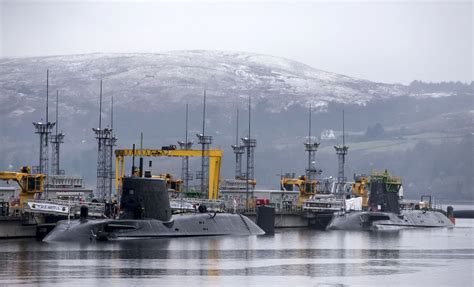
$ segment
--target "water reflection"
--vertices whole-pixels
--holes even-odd
[[[0,253],[0,285],[17,283],[26,284],[63,285],[67,282],[80,284],[109,279],[119,280],[114,282],[130,283],[124,279],[148,280],[159,277],[170,284],[179,278],[202,278],[215,278],[216,282],[232,286],[240,286],[244,283],[252,284],[261,277],[269,278],[278,277],[273,283],[290,285],[303,277],[313,280],[323,280],[326,286],[341,286],[339,282],[346,282],[344,278],[365,285],[367,278],[386,276],[400,280],[409,280],[412,273],[416,276],[439,269],[468,270],[474,261],[473,225],[457,229],[421,230],[390,232],[346,232],[340,231],[328,232],[300,229],[279,231],[273,236],[251,237],[198,237],[175,239],[153,239],[120,241],[86,244],[48,244],[27,240],[4,241]],[[467,272],[463,272],[464,279],[473,277]],[[236,280],[228,280],[224,278],[247,278]]]

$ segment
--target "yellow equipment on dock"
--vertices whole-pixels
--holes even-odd
[[[220,171],[222,154],[223,154],[222,150],[194,150],[156,149],[115,149],[116,161],[116,167],[115,186],[117,191],[121,185],[124,175],[124,158],[132,156],[141,157],[164,157],[162,156],[171,157],[209,157],[209,166],[208,199],[218,199],[218,190]]]
[[[41,194],[44,190],[44,182],[45,174],[31,174],[29,166],[22,166],[20,172],[14,172],[6,171],[0,172],[0,180],[8,181],[12,180],[18,183],[20,190],[19,199],[20,197],[20,208],[23,208],[24,203],[25,203],[29,200],[33,200],[36,194]]]
[[[356,197],[361,197],[362,199],[362,207],[365,208],[368,206],[369,186],[369,179],[367,176],[361,175],[355,177],[355,181],[352,185],[352,194]]]
[[[172,191],[178,193],[182,192],[182,188],[183,180],[174,178],[171,174],[167,173],[158,175],[154,175],[150,176],[153,178],[157,178],[164,179],[168,188],[169,191]]]
[[[302,206],[303,202],[304,202],[317,193],[316,188],[317,180],[307,181],[306,176],[303,175],[297,178],[285,177],[280,178],[280,184],[281,190],[292,191],[296,187],[299,193],[298,196],[298,206]]]

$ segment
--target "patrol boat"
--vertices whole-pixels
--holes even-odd
[[[87,219],[87,209],[81,210],[81,218],[74,220],[66,220],[58,222],[54,229],[42,240],[46,242],[62,241],[81,242],[88,242],[92,240],[98,240],[103,241],[120,239],[143,238],[174,237],[231,235],[261,235],[265,232],[245,215],[226,213],[207,213],[203,207],[200,213],[172,215],[167,187],[164,179],[157,178],[132,176],[123,178],[121,205],[122,212],[119,219]]]

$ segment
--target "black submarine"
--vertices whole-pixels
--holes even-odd
[[[370,194],[368,200],[368,209],[364,210],[335,213],[326,230],[364,230],[368,231],[379,230],[395,230],[407,228],[439,228],[444,227],[451,228],[455,226],[455,220],[453,214],[453,208],[449,206],[446,213],[440,210],[431,207],[431,196],[422,196],[421,201],[416,204],[407,204],[400,201],[398,193],[402,183],[389,185],[381,179],[371,180],[370,189]],[[428,197],[428,201],[423,199]]]
[[[73,242],[87,242],[97,240],[101,241],[127,239],[170,237],[208,236],[231,235],[261,235],[266,233],[251,220],[244,215],[227,213],[218,213],[172,214],[167,187],[164,179],[145,177],[130,176],[123,179],[122,196],[120,202],[122,211],[119,219],[87,219],[87,210],[81,210],[81,219],[59,221],[52,231],[45,236],[44,242],[66,241]]]

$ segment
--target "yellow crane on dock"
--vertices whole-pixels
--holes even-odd
[[[33,200],[36,194],[41,194],[44,190],[44,182],[45,174],[30,174],[30,167],[26,166],[22,166],[20,172],[16,172],[6,171],[0,172],[0,180],[9,181],[11,180],[17,182],[20,188],[20,192],[19,196],[20,200],[20,208],[23,208],[24,203],[25,203],[29,200]]]
[[[302,206],[302,204],[312,196],[316,194],[317,192],[316,188],[317,182],[316,180],[309,181],[305,175],[303,175],[297,178],[284,176],[280,180],[280,186],[281,190],[288,191],[296,191],[295,188],[296,186],[298,193],[298,206]]]

